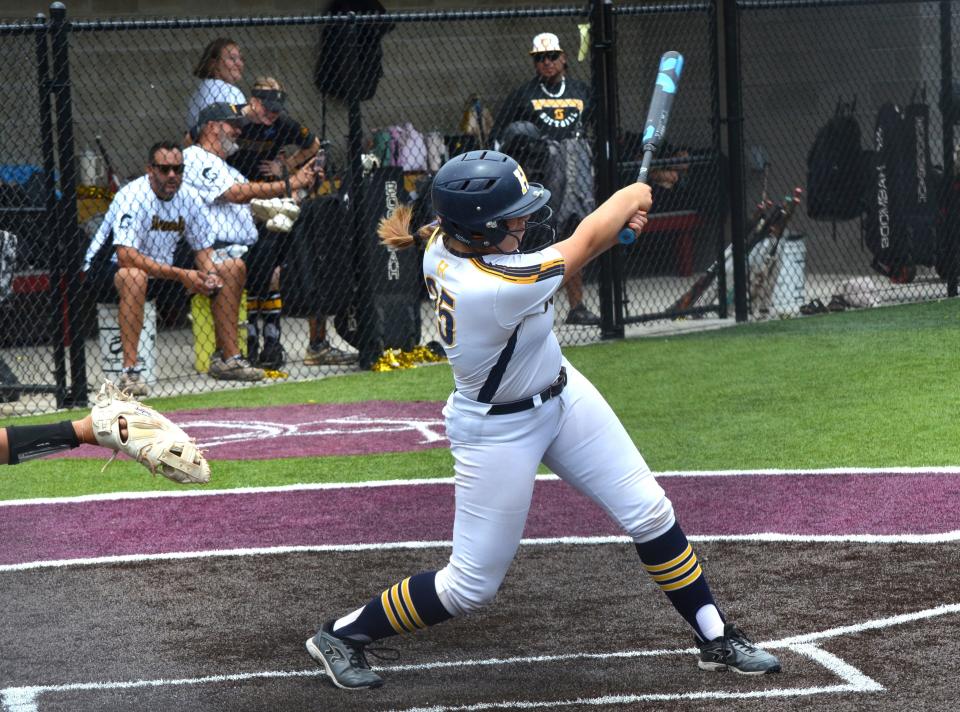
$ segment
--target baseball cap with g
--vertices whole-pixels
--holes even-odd
[[[549,52],[564,52],[560,45],[558,36],[552,33],[540,33],[533,38],[532,44],[532,48],[529,53],[531,55]]]
[[[198,127],[202,128],[207,122],[222,121],[242,126],[249,123],[247,119],[242,112],[242,105],[232,104],[221,102],[208,105],[201,110],[198,120]]]

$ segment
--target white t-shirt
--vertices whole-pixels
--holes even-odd
[[[240,105],[248,103],[246,98],[241,90],[236,86],[219,79],[208,78],[201,81],[196,91],[189,101],[187,113],[187,130],[191,129],[196,125],[201,110],[208,105],[221,102]]]
[[[184,184],[194,188],[200,195],[207,207],[207,217],[211,232],[215,241],[246,245],[253,245],[257,240],[258,234],[249,205],[232,203],[221,200],[220,196],[235,184],[248,182],[244,176],[220,157],[197,145],[193,145],[184,150]]]
[[[148,175],[144,175],[121,188],[114,198],[85,255],[84,270],[88,270],[97,254],[109,240],[112,232],[113,247],[123,246],[132,248],[160,263],[172,264],[177,243],[183,237],[195,251],[212,247],[214,240],[208,225],[205,207],[199,193],[184,184],[170,200],[161,200],[150,186]],[[117,258],[114,250],[110,260],[116,262]]]
[[[429,292],[434,301],[441,341],[452,368],[457,391],[469,399],[477,400],[486,385],[489,392],[484,402],[506,403],[528,397],[547,388],[558,377],[562,356],[559,343],[553,331],[554,312],[553,295],[561,286],[566,262],[553,246],[530,254],[494,254],[471,258],[447,250],[438,236],[428,242],[424,256],[423,272]]]

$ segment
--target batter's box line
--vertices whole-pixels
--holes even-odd
[[[820,648],[816,643],[823,640],[900,625],[941,616],[960,613],[960,603],[953,603],[915,612],[871,620],[856,624],[759,643],[761,647],[769,649],[787,649],[809,658],[840,678],[844,684],[798,688],[780,688],[751,691],[706,691],[670,694],[625,695],[552,701],[514,701],[484,702],[463,706],[437,706],[409,708],[390,712],[461,712],[502,709],[528,709],[628,704],[645,701],[724,699],[776,698],[850,692],[860,693],[884,691],[883,686],[839,657]],[[321,669],[294,671],[268,671],[189,678],[80,683],[56,685],[10,687],[0,690],[0,711],[5,712],[39,712],[38,697],[43,694],[74,691],[115,690],[205,684],[267,679],[320,677],[324,674]],[[418,671],[444,668],[520,664],[591,659],[606,659],[695,654],[695,648],[684,649],[619,651],[610,653],[578,653],[522,657],[494,658],[379,667],[373,669],[387,672]]]

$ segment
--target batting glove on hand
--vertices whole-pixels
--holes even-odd
[[[209,464],[194,442],[181,428],[153,409],[142,404],[109,382],[105,382],[98,393],[91,413],[96,440],[100,445],[113,449],[114,454],[104,467],[105,470],[120,450],[146,467],[154,474],[160,474],[178,483],[207,483],[210,478]],[[127,435],[125,439],[121,438],[119,420],[122,416],[127,422]]]

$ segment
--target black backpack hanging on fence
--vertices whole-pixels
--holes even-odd
[[[864,180],[864,159],[861,147],[861,130],[855,115],[855,100],[848,103],[841,100],[837,105],[834,115],[817,133],[807,157],[807,213],[810,218],[818,220],[837,221],[849,220],[860,216],[863,208]]]
[[[369,100],[375,95],[379,81],[383,76],[383,53],[381,42],[384,35],[393,29],[393,23],[365,23],[342,21],[323,25],[320,49],[314,68],[314,83],[322,94],[346,100]],[[326,12],[332,15],[349,13],[366,14],[383,14],[386,10],[378,0],[333,0]]]

